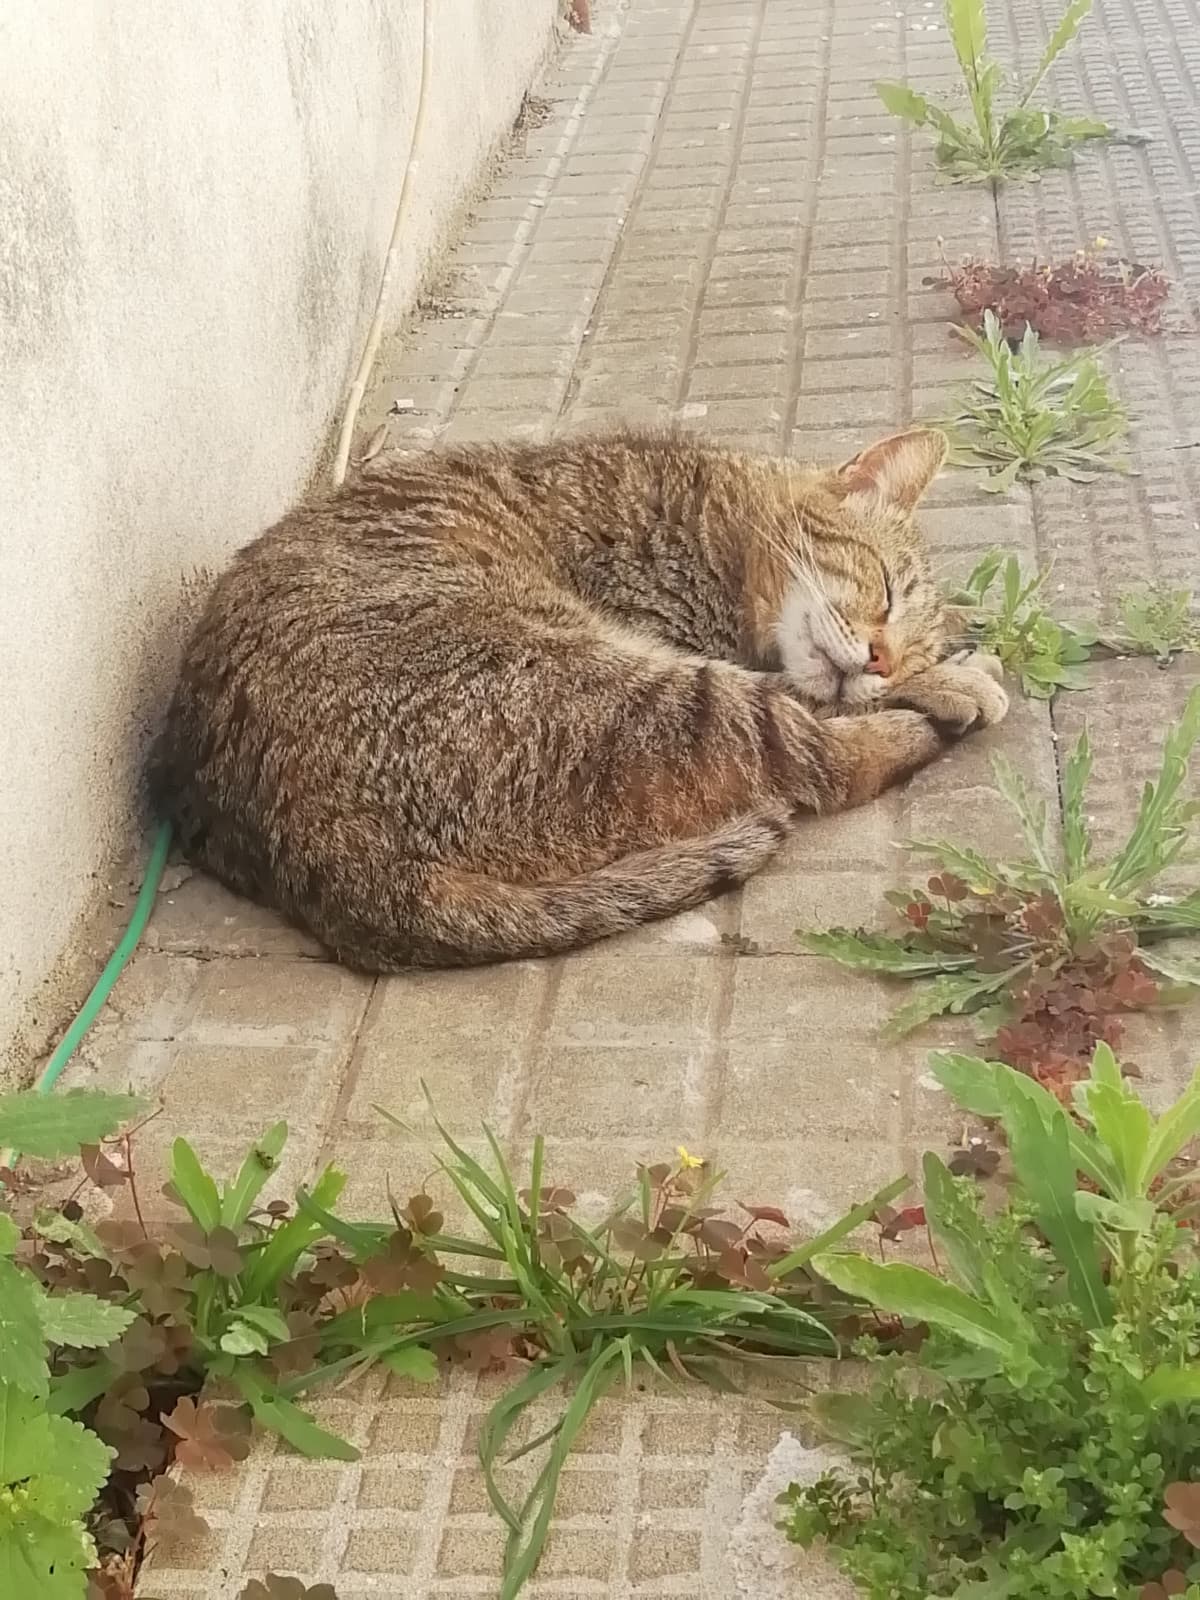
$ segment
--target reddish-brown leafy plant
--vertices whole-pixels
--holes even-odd
[[[251,1413],[310,1454],[354,1454],[274,1389],[282,1374],[316,1365],[321,1357],[321,1325],[342,1309],[330,1289],[359,1284],[360,1270],[309,1219],[297,1220],[280,1201],[261,1208],[255,1203],[282,1150],[287,1128],[281,1124],[263,1135],[231,1182],[221,1185],[202,1166],[185,1140],[176,1141],[166,1199],[187,1214],[177,1223],[148,1226],[132,1151],[137,1130],[107,1133],[136,1114],[138,1103],[125,1096],[0,1096],[0,1138],[35,1156],[56,1157],[74,1146],[83,1172],[67,1196],[51,1206],[45,1186],[70,1178],[70,1168],[10,1169],[0,1207],[0,1291],[11,1323],[11,1336],[0,1339],[0,1402],[16,1408],[18,1438],[51,1424],[41,1424],[35,1408],[45,1404],[51,1417],[76,1417],[70,1442],[65,1435],[62,1472],[68,1473],[66,1443],[87,1461],[99,1494],[74,1501],[82,1513],[80,1553],[95,1552],[86,1584],[91,1600],[128,1600],[145,1557],[165,1537],[194,1534],[198,1527],[188,1490],[163,1474],[175,1462],[191,1471],[226,1471],[249,1453]],[[41,1600],[38,1584],[57,1571],[55,1596],[68,1594],[52,1525],[22,1546],[22,1579]],[[94,1187],[120,1199],[126,1214],[90,1224],[80,1201]],[[210,1376],[230,1385],[233,1401],[214,1399],[203,1391]],[[318,1185],[331,1203],[344,1179],[327,1172]]]
[[[251,1580],[242,1591],[239,1600],[338,1600],[332,1585],[324,1584],[305,1586],[301,1580],[292,1577],[269,1574],[263,1581]]]
[[[985,311],[994,312],[1006,337],[1020,338],[1028,325],[1044,338],[1064,343],[1090,342],[1128,330],[1154,336],[1162,331],[1162,314],[1169,295],[1169,282],[1162,270],[1099,253],[1105,241],[1097,241],[1093,249],[1081,250],[1063,261],[1007,266],[979,257],[966,257],[957,264],[945,263],[943,277],[926,279],[927,284],[950,287],[969,325],[981,330]]]
[[[1138,1600],[1170,1600],[1174,1597],[1186,1596],[1188,1581],[1186,1575],[1177,1568],[1171,1568],[1163,1574],[1161,1580],[1149,1582],[1142,1587]]]
[[[1195,1548],[1200,1548],[1200,1482],[1189,1482],[1177,1481],[1167,1485],[1164,1494],[1164,1520],[1183,1535],[1189,1544]]]

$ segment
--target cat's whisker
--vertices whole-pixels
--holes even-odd
[[[786,575],[792,582],[801,586],[827,609],[829,602],[822,577],[814,560],[802,526],[796,517],[796,524],[799,540],[794,543],[787,536],[786,532],[776,524],[763,522],[757,525],[757,531],[761,540],[780,562]]]
[[[816,561],[811,537],[804,526],[794,499],[789,499],[788,503],[797,536],[798,550],[817,591],[829,604],[829,596],[824,575]]]
[[[796,580],[819,602],[821,610],[833,617],[837,618],[837,612],[816,573],[803,567],[795,569],[794,574]]]
[[[779,556],[789,571],[796,573],[805,569],[806,565],[811,565],[811,553],[807,547],[807,540],[797,517],[796,529],[800,537],[794,544],[788,537],[784,529],[770,522],[760,523],[757,527],[758,534],[775,554]]]

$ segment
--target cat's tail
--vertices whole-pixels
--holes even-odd
[[[374,929],[364,937],[360,931],[339,930],[329,941],[342,959],[369,970],[395,970],[413,966],[461,966],[559,954],[685,910],[745,881],[774,855],[790,830],[790,812],[781,807],[764,809],[730,822],[704,837],[661,845],[622,858],[596,870],[564,881],[520,885],[442,865],[422,865],[419,892],[408,899],[406,926],[396,939]]]

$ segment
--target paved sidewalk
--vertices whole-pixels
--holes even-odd
[[[939,253],[1065,251],[1101,233],[1133,256],[1162,262],[1177,283],[1174,334],[1158,343],[1127,342],[1115,360],[1135,422],[1139,477],[992,500],[955,474],[936,485],[926,523],[946,571],[964,570],[993,544],[1056,560],[1065,598],[1087,608],[1141,578],[1193,581],[1200,535],[1200,450],[1200,358],[1192,333],[1200,280],[1200,128],[1196,0],[1103,0],[1053,86],[1061,104],[1147,128],[1156,144],[1085,152],[1077,169],[1003,197],[935,184],[929,147],[883,113],[869,86],[882,75],[936,88],[953,78],[939,6],[925,0],[595,0],[595,35],[574,39],[541,92],[543,101],[416,325],[388,344],[361,424],[364,439],[390,411],[392,445],[548,432],[616,419],[667,419],[738,444],[827,458],[848,456],[873,434],[937,411],[963,362],[945,327],[948,297],[922,286]],[[800,924],[874,921],[902,860],[893,842],[914,835],[996,836],[1011,826],[988,782],[991,753],[1003,748],[1039,786],[1055,787],[1054,741],[1089,719],[1098,758],[1098,827],[1113,830],[1127,815],[1189,676],[1129,662],[1054,711],[1016,700],[1010,720],[866,811],[803,827],[780,862],[740,892],[665,925],[561,961],[372,982],[329,966],[303,938],[198,877],[163,895],[146,943],[73,1071],[74,1082],[131,1083],[164,1099],[167,1114],[142,1137],[143,1168],[165,1159],[153,1142],[186,1130],[206,1158],[228,1167],[265,1123],[286,1111],[294,1136],[278,1182],[284,1193],[330,1156],[349,1168],[348,1211],[380,1214],[386,1175],[402,1195],[431,1168],[424,1147],[384,1128],[373,1103],[423,1126],[422,1076],[454,1131],[471,1139],[486,1118],[518,1157],[536,1130],[547,1135],[549,1173],[597,1203],[623,1186],[633,1163],[687,1144],[731,1172],[733,1194],[779,1204],[811,1230],[958,1131],[921,1065],[928,1042],[882,1046],[883,991],[794,950]],[[339,1600],[495,1595],[500,1539],[473,1466],[472,1437],[488,1394],[464,1375],[433,1396],[378,1377],[321,1401],[320,1413],[366,1448],[357,1466],[306,1463],[267,1443],[238,1476],[197,1483],[213,1531],[200,1547],[163,1552],[148,1591],[178,1600],[233,1600],[248,1577],[273,1568],[336,1584]],[[801,1579],[789,1552],[749,1533],[771,1508],[746,1502],[789,1420],[765,1405],[694,1397],[615,1402],[601,1412],[565,1477],[556,1529],[531,1597],[836,1596],[829,1576]],[[1180,1082],[1191,1054],[1175,1031],[1146,1028],[1137,1052],[1157,1093]],[[1046,26],[1038,0],[1015,0],[993,26],[1032,61]]]

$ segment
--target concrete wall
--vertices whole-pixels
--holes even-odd
[[[159,715],[203,578],[304,492],[325,452],[370,319],[407,154],[420,79],[420,0],[7,0],[0,7],[0,1060],[19,1072],[66,1000],[69,958],[114,866],[136,840],[138,778],[147,735]],[[433,93],[393,322],[399,319],[551,44],[559,0],[433,0]]]

